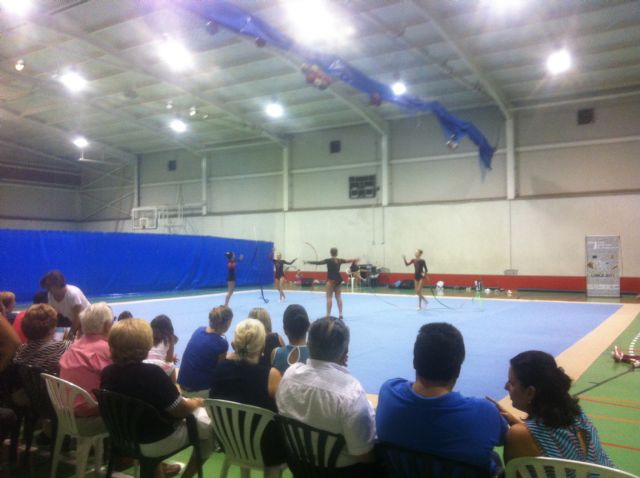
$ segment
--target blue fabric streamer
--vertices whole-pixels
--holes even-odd
[[[317,65],[328,75],[341,80],[356,89],[370,95],[379,95],[380,100],[396,104],[406,109],[416,112],[430,112],[435,115],[441,126],[446,140],[454,144],[459,143],[466,135],[478,147],[480,164],[483,171],[490,170],[493,155],[495,151],[481,131],[471,122],[461,120],[452,114],[438,101],[426,101],[411,95],[396,96],[388,85],[372,79],[337,56],[329,54],[323,54],[298,45],[290,38],[256,16],[229,2],[222,0],[177,0],[176,3],[189,10],[236,33],[264,41],[268,44],[299,55],[308,63]]]

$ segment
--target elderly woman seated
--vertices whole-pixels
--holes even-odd
[[[100,385],[100,375],[103,369],[112,363],[107,338],[113,322],[113,314],[111,309],[104,301],[90,306],[80,314],[80,322],[82,334],[66,351],[60,359],[60,377],[82,388],[90,393]],[[77,396],[75,408],[75,415],[82,417],[94,416],[99,414],[98,408],[89,406],[83,398]]]
[[[266,333],[263,324],[255,319],[245,319],[237,325],[232,346],[235,352],[232,359],[221,362],[214,371],[210,393],[210,398],[226,400],[259,407],[277,412],[275,396],[281,377],[280,373],[276,369],[261,364],[260,359],[264,350]],[[266,468],[265,477],[274,476],[279,476],[279,468],[275,466],[285,462],[285,447],[274,423],[270,423],[265,431],[261,445]]]
[[[151,421],[147,423],[142,419],[139,425],[143,433],[142,453],[149,457],[162,456],[188,443],[188,434],[184,418],[192,414],[196,416],[203,458],[207,457],[210,451],[208,441],[211,435],[210,422],[203,407],[203,399],[199,398],[190,399],[182,397],[168,375],[158,366],[144,362],[153,344],[153,336],[151,327],[146,321],[134,318],[118,322],[112,327],[108,340],[113,364],[106,367],[102,372],[101,388],[134,398],[148,403],[169,419],[171,423]],[[193,455],[182,476],[186,478],[192,477],[197,469],[197,463]],[[156,474],[162,476],[161,467]]]
[[[57,313],[53,307],[47,304],[37,304],[28,308],[21,325],[23,332],[27,338],[27,343],[20,346],[14,358],[14,363],[18,365],[29,365],[40,368],[43,372],[58,376],[60,368],[59,363],[60,358],[70,345],[70,341],[54,341],[57,319]]]

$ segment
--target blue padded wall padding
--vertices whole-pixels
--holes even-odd
[[[234,251],[237,256],[244,255],[244,261],[237,264],[237,286],[272,283],[273,267],[270,257],[273,245],[269,242],[216,237],[155,234],[14,230],[0,230],[0,290],[14,291],[19,302],[29,302],[39,287],[39,280],[48,270],[59,269],[64,273],[68,283],[79,286],[87,296],[101,296],[118,294],[190,290],[225,286],[227,272],[225,251]]]

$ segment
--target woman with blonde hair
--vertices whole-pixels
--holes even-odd
[[[203,459],[210,453],[208,442],[211,431],[210,422],[203,408],[203,399],[199,398],[190,399],[182,397],[168,375],[158,366],[144,362],[153,344],[153,333],[149,324],[142,319],[134,318],[118,322],[111,329],[108,341],[113,363],[103,370],[101,376],[101,388],[143,401],[151,405],[167,418],[167,422],[150,421],[141,416],[139,425],[142,454],[149,457],[163,456],[189,442],[185,418],[193,413],[197,419]],[[191,478],[197,470],[197,464],[193,454],[183,474],[183,478]],[[163,476],[162,468],[158,468],[157,476]]]
[[[266,335],[265,340],[265,347],[260,359],[260,363],[266,366],[271,366],[271,358],[273,351],[277,348],[284,346],[284,341],[278,333],[272,331],[272,323],[270,315],[266,309],[257,307],[259,308],[253,308],[249,313],[248,318],[252,318],[261,322],[264,326]]]
[[[234,339],[231,344],[235,352],[232,360],[228,360],[218,365],[215,370],[210,391],[210,398],[227,400],[259,407],[277,412],[275,396],[281,378],[280,374],[275,368],[271,368],[259,363],[264,349],[266,335],[264,326],[258,320],[249,318],[242,321],[236,326]],[[261,446],[265,463],[268,468],[266,476],[278,476],[278,466],[285,461],[284,446],[273,422],[266,429]]]
[[[178,378],[178,382],[184,394],[189,396],[206,397],[210,386],[213,373],[220,362],[225,360],[229,346],[225,335],[231,324],[233,313],[229,307],[219,306],[211,310],[209,314],[209,325],[195,330],[190,339],[183,354],[182,361]]]

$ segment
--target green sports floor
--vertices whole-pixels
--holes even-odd
[[[615,343],[626,351],[630,343],[640,332],[640,314],[633,321],[574,384],[573,392],[576,393],[591,387],[595,387],[580,395],[582,407],[591,418],[599,431],[601,440],[610,456],[618,468],[640,476],[640,369],[621,374],[631,369],[628,365],[614,363],[609,352]],[[22,478],[31,477],[49,477],[49,455],[34,453],[32,462],[28,468],[3,469],[0,473],[0,477]],[[584,296],[577,294],[555,294],[526,293],[519,294],[519,298],[530,300],[540,299],[547,300],[567,300],[585,301]],[[220,473],[223,458],[222,454],[216,454],[206,462],[204,472],[205,477],[217,477]],[[69,478],[75,476],[73,457],[69,456],[60,466],[57,475],[62,478]],[[187,462],[190,454],[188,450],[173,457],[172,461]],[[229,476],[233,478],[241,476],[237,468],[232,468]],[[626,297],[621,302],[632,303],[639,301],[634,297]],[[133,475],[133,468],[113,476]],[[251,476],[262,476],[261,473],[254,472]],[[290,473],[285,472],[285,477],[291,477]]]

